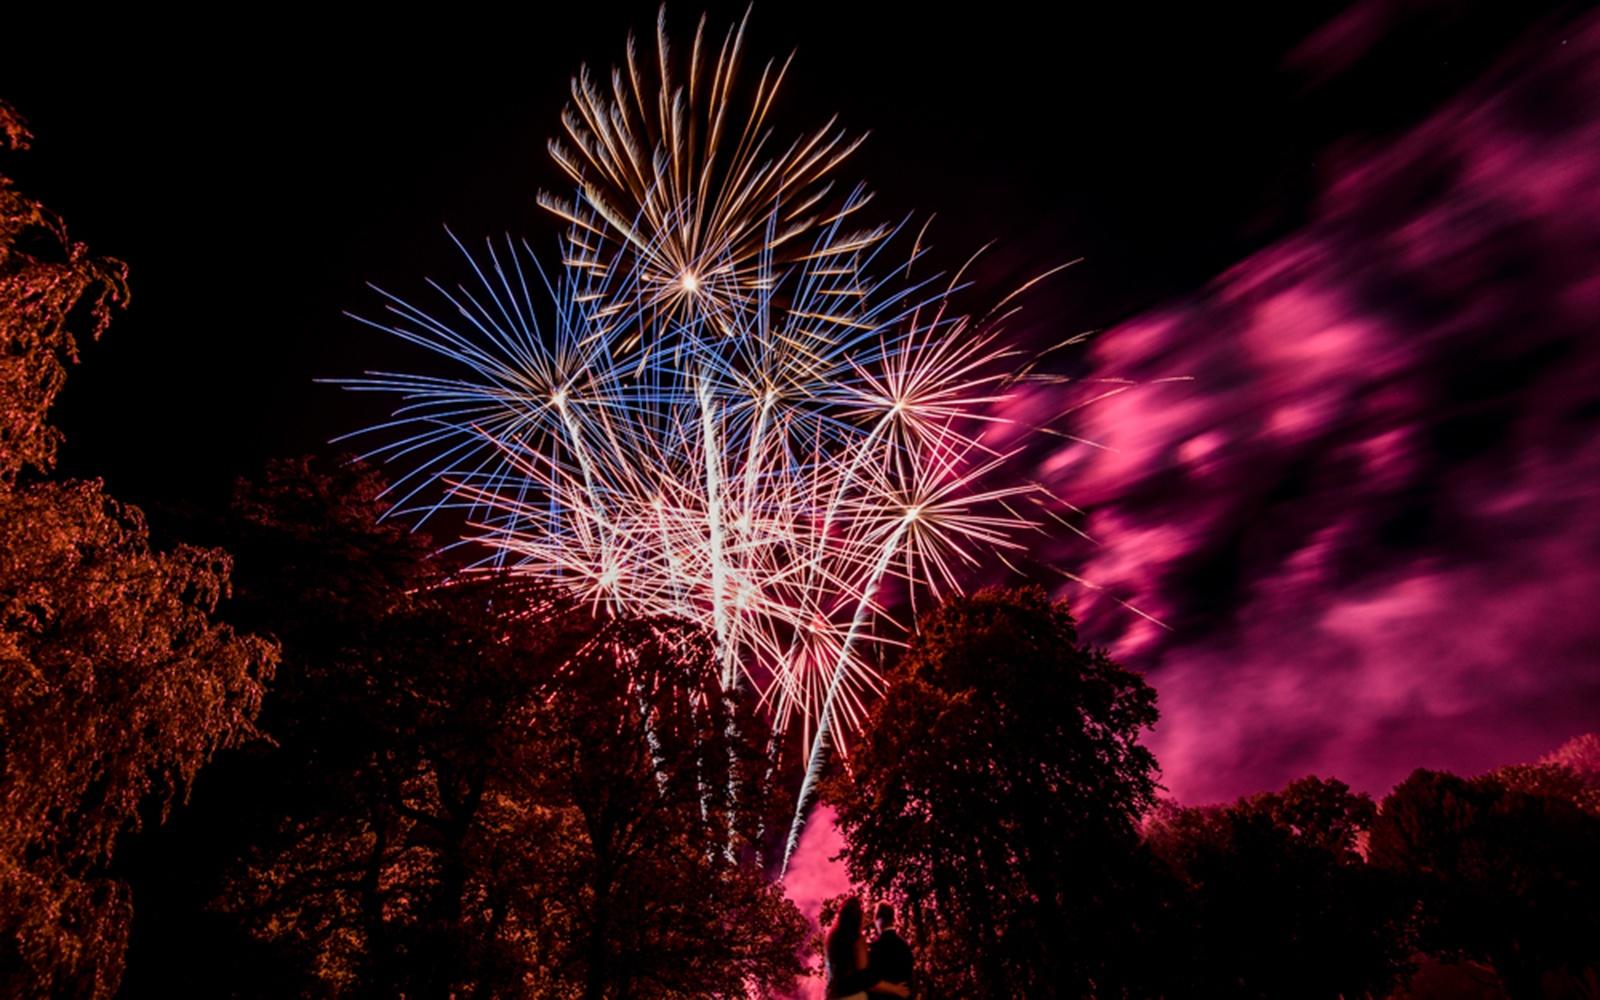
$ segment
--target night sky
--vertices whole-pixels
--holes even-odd
[[[799,131],[832,115],[872,138],[842,176],[869,182],[883,217],[937,214],[931,237],[947,266],[994,240],[976,281],[996,299],[1029,275],[1081,256],[1085,261],[1031,295],[1017,328],[1042,346],[1086,330],[1102,332],[1062,366],[1077,375],[1194,381],[1139,390],[1087,410],[1078,431],[1111,448],[1032,453],[1027,470],[1083,509],[1098,546],[1062,539],[1052,557],[1168,624],[1159,631],[1093,592],[1066,585],[1089,635],[1150,674],[1165,715],[1153,738],[1171,794],[1189,802],[1239,796],[1315,770],[1378,794],[1418,765],[1469,772],[1534,757],[1600,722],[1600,340],[1600,29],[1573,7],[1527,3],[1281,4],[1220,9],[985,3],[960,16],[862,3],[757,4],[746,51],[779,56],[797,48],[779,119]],[[35,130],[35,148],[3,166],[97,252],[129,262],[133,303],[71,375],[58,415],[67,435],[63,472],[104,476],[112,493],[162,514],[218,504],[235,477],[383,417],[383,404],[313,380],[416,365],[417,354],[341,315],[375,309],[368,281],[407,295],[461,269],[442,227],[471,239],[509,231],[555,248],[559,228],[533,201],[562,180],[544,151],[578,64],[612,65],[628,29],[651,30],[654,3],[572,4],[531,23],[464,7],[338,26],[307,15],[221,24],[104,21],[40,26],[32,54],[0,67],[0,89]],[[1017,401],[1018,413],[1069,404],[1071,390]],[[677,4],[670,17],[685,37],[699,8]],[[714,26],[738,17],[743,4],[709,4]]]

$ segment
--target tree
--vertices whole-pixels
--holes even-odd
[[[1541,764],[1562,766],[1566,768],[1591,785],[1600,786],[1600,734],[1588,733],[1573,738],[1540,760]]]
[[[1418,769],[1382,801],[1370,838],[1371,861],[1405,878],[1419,902],[1420,941],[1423,951],[1450,961],[1479,960],[1494,966],[1512,998],[1541,996],[1546,975],[1564,973],[1593,980],[1600,965],[1600,914],[1592,903],[1600,894],[1600,819],[1564,795],[1510,786],[1499,774],[1472,779]]]
[[[1358,849],[1375,815],[1374,802],[1338,781],[1312,777],[1301,778],[1277,793],[1265,793],[1222,806],[1180,808],[1172,804],[1156,811],[1146,824],[1146,844],[1180,882],[1174,935],[1160,950],[1173,971],[1172,991],[1180,995],[1223,995],[1247,997],[1383,997],[1405,966],[1404,903],[1384,874],[1367,866]]]
[[[86,246],[70,239],[61,220],[37,202],[16,191],[9,178],[0,175],[0,484],[12,485],[22,470],[48,471],[52,467],[62,433],[48,423],[49,410],[65,382],[67,363],[76,361],[79,338],[98,339],[127,297],[126,266],[116,259],[91,257]],[[26,149],[31,136],[15,110],[0,101],[0,148]]]
[[[1534,794],[1567,800],[1590,814],[1600,815],[1600,735],[1589,733],[1574,738],[1533,764],[1510,765],[1491,772],[1490,778],[1507,788]]]
[[[990,590],[952,599],[925,615],[851,753],[851,774],[835,776],[825,787],[848,843],[844,855],[853,881],[899,899],[915,934],[933,993],[966,996],[1117,994],[1139,973],[1127,956],[1143,919],[1135,819],[1153,802],[1155,761],[1138,736],[1157,719],[1154,693],[1142,678],[1114,663],[1103,651],[1080,645],[1068,606],[1034,589]]]
[[[538,733],[532,716],[551,664],[550,647],[562,637],[531,613],[551,603],[546,591],[510,580],[399,593],[357,658],[342,661],[352,674],[322,678],[324,701],[313,710],[318,687],[300,691],[294,702],[315,714],[283,729],[294,741],[285,757],[261,763],[301,782],[298,790],[280,787],[269,836],[250,846],[220,900],[260,937],[283,941],[310,963],[310,979],[334,992],[441,997],[476,982],[475,934],[469,909],[474,880],[502,874],[478,866],[487,798],[500,771],[523,755]]]
[[[726,807],[726,723],[716,679],[714,646],[700,630],[678,622],[616,622],[576,656],[568,668],[572,680],[552,698],[540,723],[547,736],[535,782],[540,798],[562,816],[567,836],[545,840],[557,849],[537,859],[547,867],[546,906],[557,927],[570,928],[554,946],[554,964],[586,1000],[608,997],[662,998],[766,996],[785,991],[802,970],[808,929],[803,917],[756,865],[728,857],[726,826],[701,812],[709,792],[715,808]],[[739,756],[759,767],[758,746]]]
[[[802,917],[757,869],[727,856],[749,838],[731,819],[729,784],[745,797],[761,748],[745,747],[731,759],[754,762],[729,773],[727,702],[717,696],[708,643],[682,624],[598,621],[545,585],[493,575],[453,579],[418,537],[381,518],[383,482],[369,467],[300,460],[274,463],[258,482],[240,484],[222,537],[240,553],[238,619],[273,630],[284,643],[284,662],[260,722],[271,739],[232,756],[197,792],[193,823],[147,866],[164,873],[171,858],[205,871],[134,951],[134,978],[151,993],[171,988],[174,967],[197,938],[220,946],[226,958],[181,962],[188,990],[204,994],[430,996],[731,996],[783,982],[799,969]]]
[[[238,626],[272,634],[282,643],[282,660],[258,721],[264,737],[228,754],[199,779],[189,810],[155,835],[139,839],[124,855],[124,868],[142,901],[135,919],[126,990],[129,996],[167,996],[175,989],[197,995],[274,996],[317,993],[325,976],[364,956],[356,915],[344,922],[339,880],[310,868],[300,876],[318,882],[293,882],[302,921],[295,930],[261,935],[259,926],[276,910],[244,911],[245,896],[227,895],[241,886],[241,867],[311,857],[307,843],[336,836],[332,824],[369,814],[370,769],[399,739],[388,730],[387,691],[413,657],[392,662],[403,650],[387,630],[411,595],[440,583],[444,572],[428,558],[429,539],[382,518],[384,480],[361,463],[300,458],[271,462],[257,478],[238,481],[226,512],[185,525],[186,532],[218,542],[236,554],[235,592],[228,615]],[[347,846],[357,837],[346,829],[337,834]]]
[[[228,592],[230,565],[227,553],[184,545],[165,553],[152,551],[142,513],[106,496],[99,483],[46,480],[61,435],[47,420],[80,336],[97,337],[125,295],[122,264],[90,257],[53,216],[0,180],[0,993],[108,996],[119,984],[132,903],[127,885],[109,871],[119,835],[140,826],[144,806],[162,820],[216,751],[248,737],[277,653],[273,644],[216,623],[213,613]],[[0,104],[0,129],[16,144],[27,137],[11,110]]]

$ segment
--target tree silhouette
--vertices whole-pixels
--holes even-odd
[[[1145,829],[1148,847],[1179,880],[1177,932],[1163,950],[1174,975],[1173,990],[1176,994],[1287,998],[1384,996],[1405,967],[1404,905],[1389,880],[1366,865],[1357,848],[1374,819],[1374,803],[1338,781],[1306,776],[1279,792],[1260,794],[1226,806],[1180,808],[1169,805],[1153,814]]]
[[[271,739],[232,756],[198,792],[196,823],[148,863],[158,873],[173,863],[210,870],[135,950],[133,978],[151,994],[170,985],[178,961],[192,991],[258,995],[477,995],[734,996],[783,983],[800,970],[803,919],[757,869],[728,856],[750,842],[729,809],[730,786],[747,797],[761,747],[741,747],[742,774],[729,773],[727,702],[717,695],[705,637],[678,623],[599,622],[543,585],[491,575],[452,580],[417,537],[381,519],[383,481],[365,466],[301,461],[275,463],[258,482],[240,484],[223,538],[240,552],[238,619],[275,627],[285,658],[261,722]],[[184,954],[197,936],[221,946],[229,957],[200,970]],[[207,923],[218,914],[242,936]]]
[[[1512,998],[1540,997],[1546,975],[1564,973],[1595,981],[1594,971],[1600,967],[1600,913],[1593,904],[1600,893],[1600,818],[1563,794],[1550,794],[1549,774],[1531,785],[1513,771],[1514,785],[1497,773],[1470,780],[1446,773],[1417,770],[1384,798],[1371,835],[1371,861],[1405,878],[1419,904],[1419,930],[1423,951],[1448,959],[1485,961],[1494,966]]]
[[[556,946],[556,962],[589,1000],[607,997],[741,997],[786,989],[801,971],[808,929],[803,917],[756,865],[725,857],[726,826],[701,813],[708,790],[719,803],[727,777],[724,739],[755,729],[729,730],[716,680],[714,648],[703,633],[686,625],[660,622],[622,622],[610,628],[569,663],[571,679],[550,702],[541,722],[546,738],[538,772],[528,777],[563,819],[568,832],[546,842],[560,847],[545,857],[548,902],[558,926],[571,928]],[[734,759],[761,761],[753,746]]]
[[[369,951],[359,932],[359,910],[337,906],[344,882],[310,868],[291,887],[303,912],[294,932],[251,935],[260,922],[238,893],[241,866],[248,860],[258,877],[272,859],[316,861],[307,843],[332,837],[331,826],[378,808],[370,775],[399,740],[389,730],[396,672],[411,662],[386,629],[406,621],[408,595],[436,587],[444,573],[428,558],[429,540],[381,517],[383,479],[360,464],[301,459],[274,461],[255,480],[239,480],[226,514],[187,526],[236,552],[235,596],[227,611],[235,624],[273,634],[282,644],[282,661],[258,722],[266,737],[225,756],[198,783],[191,808],[156,836],[141,838],[126,855],[128,875],[140,895],[128,976],[129,995],[168,995],[175,987],[200,995],[278,996],[316,991],[325,975],[374,961],[373,990],[395,974],[393,955]]]
[[[277,653],[273,644],[217,624],[212,616],[229,587],[230,558],[220,550],[180,546],[169,552],[152,551],[142,513],[105,495],[99,483],[46,479],[61,437],[47,416],[81,336],[98,337],[125,294],[122,264],[90,257],[54,216],[0,179],[0,993],[110,996],[120,981],[131,903],[127,885],[108,871],[120,833],[139,827],[144,806],[161,819],[217,751],[248,736]],[[20,145],[27,135],[11,110],[0,104],[0,131]]]
[[[826,787],[847,840],[845,858],[854,881],[901,901],[932,991],[947,995],[990,997],[1029,995],[1117,994],[1140,972],[1126,958],[1137,933],[1138,878],[1136,818],[1153,801],[1155,761],[1137,738],[1156,718],[1154,693],[1140,677],[1115,664],[1104,652],[1080,645],[1068,607],[1033,589],[984,591],[950,600],[926,615],[852,752],[850,773],[836,775]]]

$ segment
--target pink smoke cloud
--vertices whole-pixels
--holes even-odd
[[[822,906],[825,901],[849,890],[850,884],[843,862],[835,859],[844,848],[844,838],[837,826],[834,810],[823,804],[812,810],[783,880],[785,892],[815,929],[820,930],[819,921]],[[825,984],[819,976],[802,981],[797,997],[806,1000],[821,1000],[825,994]]]
[[[1347,158],[1331,177],[1311,225],[1229,269],[1195,297],[1107,331],[1093,347],[1091,377],[1149,382],[1186,375],[1193,381],[1143,386],[1085,407],[1076,432],[1104,447],[1068,446],[1040,460],[1039,477],[1086,513],[1081,524],[1096,544],[1063,546],[1058,557],[1107,592],[1066,585],[1087,633],[1148,673],[1160,694],[1163,719],[1151,737],[1171,793],[1189,802],[1233,797],[1318,771],[1379,794],[1418,765],[1469,772],[1540,755],[1600,718],[1600,495],[1600,17],[1535,34],[1488,78],[1381,151]],[[1367,8],[1308,50],[1325,66],[1340,62],[1339,47],[1372,34]],[[1166,622],[1169,632],[1127,613],[1113,595]]]

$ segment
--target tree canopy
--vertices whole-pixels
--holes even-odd
[[[183,545],[165,553],[152,549],[142,512],[106,496],[99,482],[48,479],[61,436],[47,418],[81,338],[99,336],[126,295],[122,264],[90,256],[53,215],[0,178],[0,791],[0,990],[11,994],[108,996],[119,984],[131,907],[127,886],[108,869],[121,834],[138,827],[148,809],[161,819],[218,750],[247,738],[278,654],[273,643],[218,623],[215,612],[229,590],[230,559],[224,551]],[[0,104],[0,131],[20,146],[27,134],[10,110]]]
[[[1127,920],[1120,883],[1135,876],[1136,822],[1155,792],[1155,760],[1138,738],[1157,718],[1154,692],[1138,675],[1117,665],[1105,652],[1080,643],[1069,609],[1037,589],[989,590],[951,599],[925,615],[851,755],[849,774],[840,773],[825,789],[848,841],[845,856],[852,879],[879,894],[895,897],[923,937],[930,980],[941,993],[978,997],[1120,989],[1116,957],[1123,950],[1108,929]]]
[[[275,462],[260,479],[239,483],[228,522],[214,530],[240,553],[239,614],[276,623],[284,645],[282,668],[261,717],[272,744],[260,743],[208,775],[190,825],[148,863],[155,870],[224,842],[206,877],[166,901],[134,979],[150,993],[169,985],[176,964],[196,992],[237,990],[240,964],[264,970],[258,995],[735,996],[782,987],[803,969],[804,920],[741,848],[751,839],[730,798],[748,795],[760,746],[729,754],[727,741],[755,727],[731,727],[705,637],[681,622],[596,619],[546,584],[493,574],[454,578],[417,537],[383,519],[382,479],[359,463]],[[197,935],[238,957],[200,967],[184,957]]]

